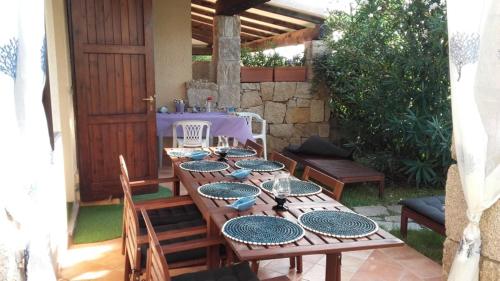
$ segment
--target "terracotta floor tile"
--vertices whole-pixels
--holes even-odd
[[[317,264],[307,271],[304,272],[303,275],[304,278],[309,280],[313,280],[317,281],[324,280],[325,276],[325,270],[326,272],[325,266],[319,265]]]
[[[407,271],[403,266],[395,262],[390,258],[381,252],[377,251],[374,251],[363,264],[356,273],[352,277],[351,281],[364,281],[368,280],[373,281],[397,281],[401,280],[401,277],[405,275]]]
[[[421,278],[433,278],[442,276],[442,267],[438,264],[431,260],[423,256],[417,258],[411,259],[395,260],[402,265],[410,271],[417,276]]]

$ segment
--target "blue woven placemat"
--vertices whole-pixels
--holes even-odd
[[[185,162],[180,164],[180,168],[184,170],[195,172],[214,172],[221,171],[225,170],[229,168],[229,165],[223,162],[213,161],[204,160],[200,161],[195,161]]]
[[[247,169],[251,169],[252,171],[265,172],[269,172],[276,171],[280,170],[284,168],[284,164],[281,163],[276,161],[272,161],[261,159],[250,159],[246,160],[241,160],[236,162],[235,165],[239,168]]]
[[[211,153],[209,150],[205,149],[191,149],[182,148],[178,149],[175,149],[167,150],[167,154],[172,157],[187,157],[193,152],[203,151],[204,152],[208,155],[207,156],[211,154]]]
[[[223,199],[228,200],[235,199],[239,199],[243,197],[254,196],[258,196],[261,192],[261,190],[255,186],[243,183],[233,182],[218,182],[216,183],[211,183],[203,185],[198,188],[198,193],[206,197],[216,199]]]
[[[227,157],[231,157],[235,158],[242,157],[251,157],[256,155],[257,154],[255,150],[246,148],[232,148],[228,150],[226,158]]]
[[[350,212],[327,210],[320,210],[316,211],[311,211],[300,216],[298,220],[303,227],[309,230],[323,235],[341,238],[356,238],[368,236],[378,231],[378,225],[373,220],[355,213]]]
[[[299,225],[286,219],[279,217],[256,215],[252,215],[233,218],[225,223],[222,229],[223,234],[230,239],[247,244],[262,245],[281,245],[291,243],[301,239],[304,235],[304,229]]]
[[[299,196],[307,196],[316,194],[321,193],[322,189],[322,187],[312,182],[308,181],[294,180],[290,180],[290,184],[291,192],[290,196],[298,197]],[[273,186],[274,180],[271,180],[264,182],[261,184],[261,188],[267,192],[272,193],[273,191]]]

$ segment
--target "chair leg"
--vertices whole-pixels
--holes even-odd
[[[292,269],[296,267],[295,257],[290,257],[289,259],[290,265],[290,269]]]
[[[400,229],[400,233],[403,238],[406,238],[407,236],[408,218],[406,212],[406,207],[403,206],[402,209],[401,216]]]
[[[252,271],[256,274],[257,274],[259,269],[259,265],[258,261],[252,261],[251,264]]]
[[[158,143],[159,153],[158,157],[159,161],[159,168],[162,168],[163,164],[163,136],[158,136]]]
[[[384,191],[385,181],[386,180],[382,179],[379,184],[379,198],[381,198],[381,200],[384,196]]]
[[[267,159],[267,150],[266,137],[264,137],[260,140],[262,140],[264,151],[264,159],[268,160]]]
[[[302,273],[303,269],[303,263],[302,256],[298,256],[296,257],[297,269],[297,273]]]

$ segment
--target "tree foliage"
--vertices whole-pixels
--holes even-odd
[[[356,156],[382,170],[392,177],[404,176],[418,185],[438,185],[444,181],[447,169],[452,162],[449,149],[451,142],[451,115],[446,16],[446,6],[438,0],[370,0],[357,2],[356,11],[349,13],[336,11],[331,13],[326,22],[328,29],[326,41],[328,51],[315,60],[315,83],[325,83],[331,94],[331,105],[341,129],[343,142],[356,148]]]

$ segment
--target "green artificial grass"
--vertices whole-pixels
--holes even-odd
[[[344,187],[341,202],[349,207],[380,205],[396,205],[400,200],[405,199],[419,197],[441,195],[445,194],[444,188],[420,188],[396,185],[386,186],[384,192],[384,198],[379,199],[378,194],[378,185],[374,184],[367,183],[363,184],[349,184]]]
[[[399,238],[405,241],[408,245],[429,258],[440,264],[442,263],[443,251],[443,244],[445,239],[446,238],[432,231],[426,229],[420,230],[408,230],[408,235],[406,239],[403,239],[400,234],[400,229],[390,230],[390,233]]]
[[[122,230],[122,224],[123,204],[116,204],[112,205],[88,206],[80,207],[73,237],[73,244],[90,243],[104,241],[120,237]],[[133,196],[134,201],[138,202],[147,200],[170,197],[172,194],[169,189],[160,186],[159,191],[155,193]]]

